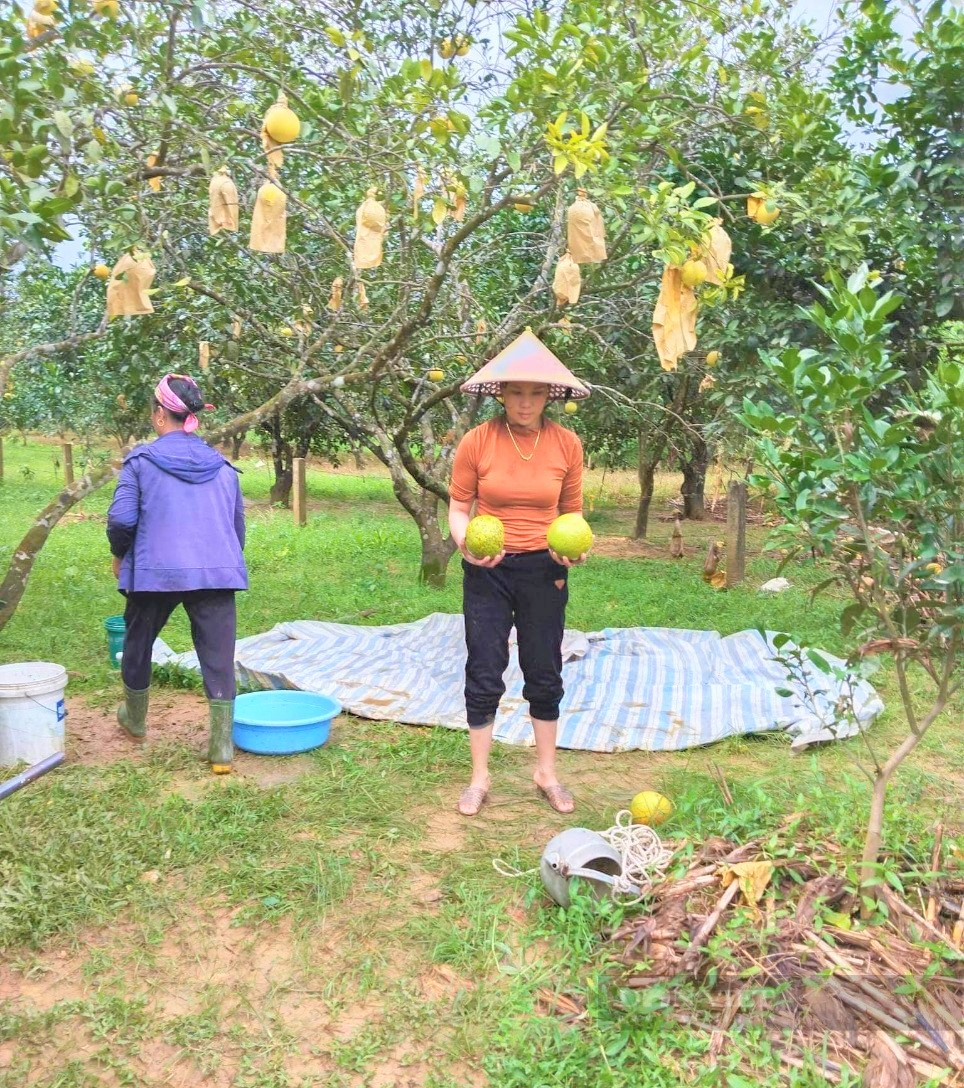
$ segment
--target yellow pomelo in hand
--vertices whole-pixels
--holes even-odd
[[[470,553],[477,558],[488,558],[496,556],[502,551],[504,544],[504,526],[499,518],[489,515],[480,515],[473,518],[467,526],[465,538],[465,546]]]
[[[289,107],[276,104],[269,108],[264,119],[264,128],[272,140],[279,144],[285,144],[296,140],[300,133],[301,125],[299,118]]]
[[[575,561],[589,551],[593,544],[593,534],[589,525],[579,512],[571,512],[559,516],[551,524],[547,533],[547,546],[558,555]]]
[[[663,823],[673,812],[672,803],[664,796],[654,791],[642,791],[633,797],[630,808],[634,823],[656,826]]]

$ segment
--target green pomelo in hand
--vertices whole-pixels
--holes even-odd
[[[555,518],[547,533],[547,542],[550,549],[559,555],[572,560],[577,559],[590,550],[593,543],[593,532],[580,513],[567,513]]]
[[[500,519],[490,515],[479,515],[472,519],[467,526],[465,540],[466,548],[476,558],[487,558],[496,556],[503,550],[504,542],[504,528]]]

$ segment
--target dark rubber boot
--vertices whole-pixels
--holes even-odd
[[[117,714],[118,722],[128,735],[136,739],[143,739],[146,735],[146,720],[148,708],[150,688],[139,690],[130,689],[124,686],[125,702],[118,707]]]
[[[213,773],[218,774],[231,773],[234,753],[232,737],[234,708],[234,700],[209,700],[210,731],[209,736],[209,759]]]

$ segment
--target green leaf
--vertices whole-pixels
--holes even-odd
[[[74,129],[74,125],[72,120],[68,114],[62,110],[55,110],[52,115],[52,119],[61,135],[69,139],[73,133]]]
[[[555,175],[561,175],[566,169],[569,164],[569,161],[566,155],[562,154],[554,155],[553,162],[553,167]]]

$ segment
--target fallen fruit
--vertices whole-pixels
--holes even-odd
[[[630,810],[634,823],[656,826],[664,822],[673,813],[673,805],[666,797],[656,791],[643,791],[634,796],[630,805]]]

